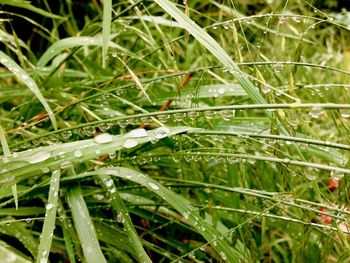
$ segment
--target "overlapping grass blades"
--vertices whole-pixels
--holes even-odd
[[[14,60],[4,53],[5,52],[0,51],[0,63],[7,67],[10,71],[28,87],[38,99],[44,107],[47,112],[50,119],[54,128],[57,129],[56,119],[54,113],[40,91],[36,83],[27,72],[22,69]]]
[[[196,231],[202,235],[208,242],[215,242],[214,248],[221,257],[229,262],[237,262],[244,256],[234,250],[226,239],[228,237],[220,238],[221,234],[216,229],[206,222],[206,220],[201,217],[198,212],[191,203],[191,202],[182,196],[175,193],[153,179],[146,175],[124,167],[112,167],[110,168],[102,168],[90,173],[92,174],[117,176],[124,179],[132,181],[145,187],[160,197],[184,217],[190,226],[196,229]]]
[[[0,181],[3,187],[12,185],[20,181],[35,175],[42,174],[48,169],[52,171],[60,169],[61,165],[67,162],[72,163],[79,163],[88,161],[99,157],[125,148],[122,144],[129,139],[129,133],[124,135],[110,135],[108,143],[97,143],[94,139],[90,139],[67,143],[59,144],[43,147],[39,147],[33,150],[25,151],[10,156],[6,159],[1,158],[0,164],[3,168],[2,173],[0,176]],[[131,138],[134,147],[150,141],[157,137],[159,139],[188,131],[192,129],[188,127],[182,127],[164,128],[160,128],[148,131],[144,136],[137,138]]]

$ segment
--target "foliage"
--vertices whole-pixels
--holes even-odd
[[[6,262],[216,262],[330,262],[349,261],[349,187],[350,71],[350,14],[345,3],[333,1],[200,1],[196,0],[179,2],[166,0],[144,1],[42,1],[2,0],[1,4],[0,99],[0,140],[2,147],[0,162],[0,254]]]

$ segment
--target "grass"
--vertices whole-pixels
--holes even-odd
[[[188,1],[178,2],[167,0],[143,1],[67,1],[59,4],[39,1],[26,2],[16,1],[1,1],[0,102],[0,141],[2,146],[0,160],[0,256],[7,262],[272,262],[349,262],[349,149],[350,111],[349,82],[350,78],[349,13],[345,3],[336,2],[332,5],[315,1]],[[340,186],[330,185],[330,179],[336,180]]]

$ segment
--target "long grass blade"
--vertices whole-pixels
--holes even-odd
[[[108,44],[110,37],[111,24],[112,16],[112,1],[110,0],[104,0],[103,3],[103,14],[102,33],[103,42],[102,45],[102,63],[103,67],[105,67],[107,54],[108,52]]]
[[[95,263],[97,262],[102,263],[107,262],[102,252],[96,233],[94,226],[80,188],[77,184],[68,190],[67,200],[70,207],[75,227],[77,231],[81,244],[85,258],[87,263]]]
[[[53,236],[55,227],[56,219],[57,205],[59,188],[60,178],[60,170],[55,170],[52,174],[50,183],[49,192],[48,202],[46,205],[46,212],[40,242],[36,263],[43,263],[48,262],[48,258],[50,253],[52,241]]]
[[[152,179],[148,176],[127,168],[121,167],[112,167],[110,168],[102,168],[92,172],[99,175],[106,175],[106,174],[119,177],[128,180],[132,181],[145,187],[160,197],[181,214],[188,223],[190,225],[203,235],[203,236],[208,242],[212,242],[216,241],[213,247],[221,257],[221,258],[230,262],[237,262],[243,256],[232,248],[225,238],[217,238],[222,235],[204,219],[200,217],[199,213],[187,199],[163,186],[163,185]]]
[[[112,201],[111,202],[112,206],[116,212],[117,216],[117,220],[123,224],[131,241],[137,257],[140,262],[152,262],[143,248],[141,241],[135,229],[131,219],[129,215],[128,211],[115,186],[113,180],[109,175],[99,175],[104,188],[110,196]]]
[[[7,67],[12,73],[16,75],[16,77],[22,81],[34,94],[39,100],[42,104],[47,112],[54,128],[57,130],[57,126],[55,116],[49,105],[41,93],[35,81],[11,58],[4,53],[5,52],[0,51],[0,63]]]

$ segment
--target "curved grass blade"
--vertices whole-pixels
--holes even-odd
[[[48,262],[48,259],[51,247],[54,229],[55,229],[56,218],[57,206],[58,196],[60,177],[60,170],[56,170],[52,173],[49,190],[49,195],[48,202],[46,206],[46,212],[40,242],[36,263],[44,263]]]
[[[34,94],[39,100],[44,107],[48,114],[53,126],[54,126],[55,130],[57,130],[57,126],[55,116],[53,112],[45,99],[41,93],[40,90],[34,80],[11,58],[4,53],[5,52],[0,51],[0,63],[4,65],[22,81]]]
[[[108,192],[111,197],[111,204],[117,214],[117,221],[120,221],[124,226],[131,241],[136,253],[136,257],[138,258],[139,262],[152,262],[143,248],[141,241],[135,229],[131,219],[129,215],[128,211],[115,186],[113,180],[110,176],[101,174],[99,176],[103,185],[104,189]]]
[[[102,33],[102,39],[103,37],[102,44],[102,64],[104,68],[105,66],[105,65],[108,49],[108,43],[110,38],[110,34],[112,15],[112,1],[110,0],[104,0],[103,3],[103,14]]]
[[[192,20],[178,9],[175,4],[167,0],[155,0],[155,2],[187,30],[188,32],[192,34],[197,41],[198,41],[207,49],[228,69],[230,73],[234,75],[237,80],[242,86],[254,103],[265,104],[263,103],[267,103],[258,90],[244,74],[240,70],[237,65],[226,52],[205,30],[200,27]],[[272,116],[271,112],[265,111],[268,116]]]
[[[54,57],[59,54],[64,50],[74,47],[85,46],[103,46],[103,42],[101,37],[89,37],[85,36],[83,37],[71,37],[59,40],[50,46],[40,58],[37,64],[37,68],[41,69],[46,66],[47,63]],[[130,53],[128,50],[111,41],[109,41],[107,45],[113,48],[118,49],[126,53]]]
[[[3,4],[13,6],[17,8],[21,8],[26,9],[41,15],[47,17],[55,19],[64,19],[63,17],[53,14],[44,10],[31,5],[29,1],[15,0],[1,0],[0,3],[0,4],[5,5]]]
[[[11,153],[6,139],[5,132],[1,125],[0,126],[0,140],[2,148],[4,155],[4,157],[7,157],[11,155]],[[11,186],[11,188],[13,195],[15,203],[16,210],[18,210],[18,200],[17,189],[17,185],[15,184]]]
[[[80,240],[84,255],[87,263],[97,263],[95,262],[103,263],[107,262],[101,250],[96,233],[94,226],[80,188],[77,184],[68,190],[67,200],[70,207],[74,223],[76,229]]]
[[[106,174],[119,177],[128,180],[132,181],[145,187],[160,197],[169,204],[182,215],[189,225],[196,229],[197,232],[202,234],[205,239],[209,242],[216,241],[214,248],[221,258],[230,262],[238,262],[243,256],[233,249],[225,239],[217,239],[222,234],[213,227],[207,223],[205,219],[201,218],[199,214],[189,201],[180,195],[168,189],[156,181],[145,175],[128,168],[120,167],[112,167],[110,168],[102,168],[90,173],[101,175],[106,175]]]
[[[40,147],[36,149],[20,152],[5,158],[0,158],[0,183],[3,187],[12,185],[22,180],[36,175],[43,174],[43,167],[52,171],[59,169],[63,163],[79,163],[92,160],[104,155],[127,148],[133,148],[150,141],[163,138],[188,131],[194,129],[187,127],[173,127],[169,128],[163,127],[148,131],[144,130],[136,139],[134,131],[123,135],[118,135],[102,134],[104,140],[109,139],[101,143],[94,139],[90,139],[44,147]]]
[[[2,241],[0,241],[0,258],[3,260],[0,262],[5,263],[30,263],[31,261],[28,257],[13,247],[9,245],[9,244]]]
[[[37,254],[38,248],[38,244],[37,239],[33,237],[32,232],[26,228],[26,223],[16,221],[16,219],[12,217],[5,217],[7,218],[3,218],[0,222],[0,233],[16,238],[20,242],[21,242],[26,249],[35,257]]]

